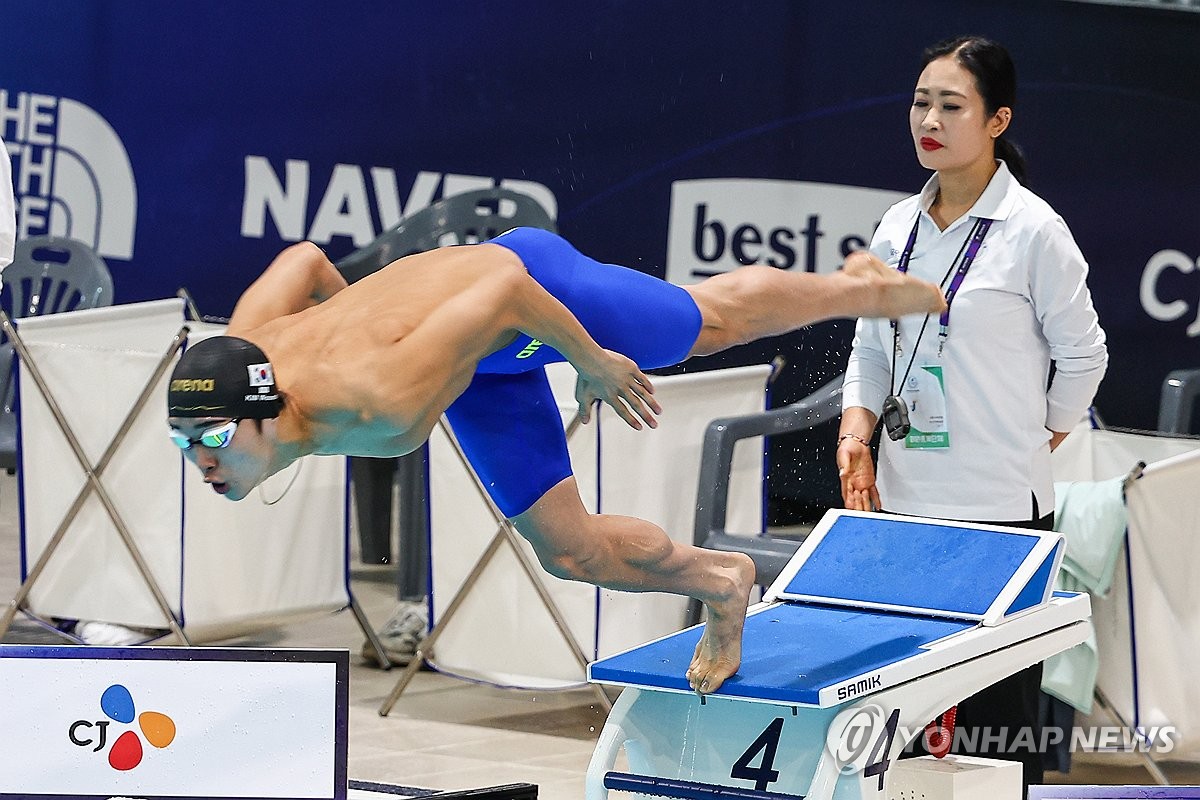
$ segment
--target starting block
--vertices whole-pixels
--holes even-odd
[[[613,789],[639,796],[759,800],[888,800],[890,769],[909,741],[942,712],[997,681],[1085,640],[1091,605],[1086,595],[1052,591],[1065,546],[1058,533],[837,510],[827,513],[758,604],[747,611],[740,671],[703,699],[691,691],[684,676],[703,628],[699,625],[589,665],[589,681],[625,686],[599,738],[587,774],[587,800],[604,800]],[[621,750],[630,771],[613,771]]]

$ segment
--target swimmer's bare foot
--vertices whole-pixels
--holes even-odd
[[[717,690],[726,679],[735,674],[741,662],[741,641],[750,591],[754,583],[755,571],[753,563],[749,557],[740,553],[729,553],[730,563],[722,568],[727,584],[719,596],[706,600],[707,618],[704,631],[697,646],[686,676],[692,688],[700,694],[707,694]]]
[[[859,316],[895,319],[908,314],[921,313],[939,313],[947,307],[941,289],[933,284],[901,273],[885,264],[877,257],[866,251],[859,251],[849,255],[845,260],[842,271],[846,276],[862,284],[861,300],[864,306]]]

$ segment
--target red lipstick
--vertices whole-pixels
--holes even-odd
[[[922,149],[928,152],[941,149],[945,146],[930,137],[922,137],[919,143]]]

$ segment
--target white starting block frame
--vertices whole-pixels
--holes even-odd
[[[347,800],[349,653],[345,650],[178,648],[152,647],[124,648],[0,645],[0,752],[9,754],[0,773],[0,798],[136,797],[151,800],[158,798],[307,798],[313,800]]]
[[[691,691],[684,676],[703,626],[697,626],[589,665],[589,680],[625,686],[601,734],[587,774],[587,800],[603,800],[611,789],[643,796],[707,799],[784,800],[865,800],[886,797],[890,768],[907,744],[935,717],[977,691],[1086,639],[1090,606],[1087,596],[1052,591],[1065,545],[1058,533],[835,510],[827,513],[746,620],[741,669],[715,693],[701,698]],[[630,772],[612,770],[623,749]]]

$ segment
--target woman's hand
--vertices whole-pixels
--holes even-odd
[[[634,429],[641,430],[643,421],[652,428],[657,428],[656,414],[661,414],[661,407],[653,396],[653,387],[649,379],[638,367],[634,361],[621,354],[608,350],[602,350],[595,363],[584,369],[578,364],[574,365],[579,373],[576,386],[575,398],[579,406],[578,414],[584,424],[590,421],[592,404],[598,399],[611,406],[622,419]]]
[[[839,477],[844,504],[847,509],[866,511],[875,511],[882,507],[875,479],[875,473],[870,448],[857,439],[847,437],[839,441],[836,458],[839,470]]]

